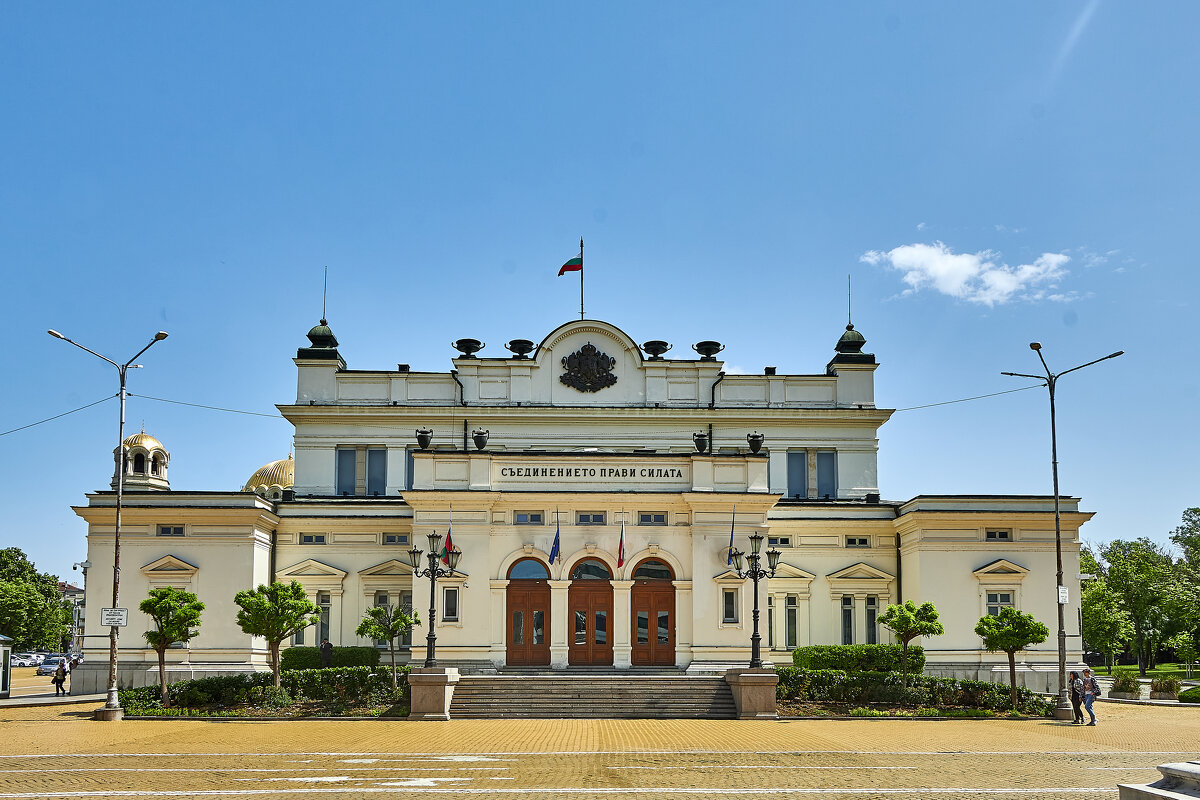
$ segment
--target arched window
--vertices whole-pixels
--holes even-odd
[[[541,561],[534,559],[522,559],[511,565],[508,576],[511,580],[548,580],[550,576],[548,569]]]
[[[136,473],[142,474],[146,473],[145,454],[139,453],[134,456],[133,467],[133,471]]]
[[[152,456],[151,463],[151,474],[157,476],[160,474],[160,456],[156,454]]]
[[[633,574],[633,579],[668,580],[673,580],[673,575],[671,569],[667,564],[655,559],[649,559],[640,563],[635,570]]]
[[[594,559],[585,559],[577,564],[572,571],[571,576],[571,580],[611,580],[611,574],[607,566],[601,561]]]

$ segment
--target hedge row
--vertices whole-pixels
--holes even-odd
[[[1180,692],[1177,699],[1181,702],[1190,703],[1200,703],[1200,686],[1195,686]]]
[[[377,648],[364,646],[333,647],[331,667],[353,667],[358,666],[373,667],[379,665],[381,653]],[[281,650],[281,670],[322,669],[319,647],[292,646]]]
[[[182,681],[168,685],[168,696],[171,707],[217,709],[243,705],[261,705],[271,707],[284,707],[298,701],[322,702],[330,713],[342,713],[351,707],[407,702],[409,689],[406,678],[408,666],[397,667],[402,674],[396,692],[391,689],[391,667],[373,667],[358,666],[308,670],[288,670],[281,672],[281,689],[275,689],[271,673],[264,672],[208,677]],[[119,692],[120,705],[130,714],[161,708],[159,686],[153,685]]]
[[[832,702],[856,705],[883,703],[904,707],[949,706],[1000,710],[1011,709],[1009,685],[999,683],[951,679],[909,674],[906,686],[903,675],[892,672],[863,672],[849,673],[838,670],[806,670],[793,667],[778,667],[777,697],[781,700]],[[1027,714],[1041,716],[1053,713],[1054,702],[1025,688],[1017,688],[1017,710]]]
[[[809,670],[839,670],[849,672],[873,671],[880,672],[899,672],[902,668],[902,646],[898,644],[859,644],[855,645],[820,645],[797,648],[793,653],[793,667]],[[909,673],[922,673],[925,663],[924,649],[918,645],[910,645],[908,649],[907,669]]]

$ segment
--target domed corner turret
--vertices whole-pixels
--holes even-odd
[[[877,362],[873,354],[861,352],[866,344],[866,338],[855,329],[852,323],[848,323],[845,331],[839,339],[835,347],[836,354],[827,366],[827,374],[833,374],[838,365],[856,364],[861,365],[873,365]]]
[[[115,468],[111,486],[115,490],[117,486],[117,471],[121,462],[121,449],[125,451],[123,485],[123,491],[169,491],[168,470],[170,455],[159,439],[145,432],[144,425],[141,432],[126,437],[121,448],[114,450]]]
[[[292,489],[294,485],[294,457],[290,454],[287,459],[273,461],[261,467],[252,475],[243,488],[242,492],[252,492],[268,499],[275,500],[282,499],[284,491]]]
[[[338,351],[338,341],[328,324],[327,319],[323,318],[306,334],[310,342],[310,347],[302,347],[298,349],[296,358],[303,359],[342,360]]]

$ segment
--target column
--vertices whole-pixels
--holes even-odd
[[[565,669],[568,665],[568,637],[572,628],[572,622],[568,614],[568,588],[571,580],[548,580],[551,591],[550,630],[551,660],[551,667],[557,669]]]
[[[489,651],[491,663],[499,669],[506,665],[507,656],[506,652],[507,642],[507,617],[506,592],[509,580],[491,580],[490,585],[491,610]]]
[[[614,668],[619,669],[629,669],[631,665],[632,633],[631,588],[634,582],[630,580],[612,580],[611,584],[613,589],[613,618],[610,623],[610,634],[613,638],[614,654]]]
[[[694,640],[693,597],[692,580],[676,580],[672,582],[675,589],[676,665],[682,668],[687,666],[692,660],[692,647]]]

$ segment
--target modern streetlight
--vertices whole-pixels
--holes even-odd
[[[120,364],[70,339],[57,331],[51,329],[47,331],[51,336],[66,341],[116,367],[119,375],[119,423],[115,523],[112,598],[112,608],[118,608],[120,561],[120,531],[123,490],[123,479],[126,459],[123,430],[125,418],[126,386],[127,369],[141,367],[132,363],[157,342],[168,338],[168,333],[159,330],[147,345],[124,363]],[[105,707],[96,711],[96,718],[106,720],[120,719],[121,715],[117,691],[117,646],[118,626],[111,626],[109,637],[109,685]]]
[[[751,659],[749,665],[751,669],[761,669],[763,665],[761,654],[761,638],[759,632],[759,598],[758,585],[761,578],[774,577],[781,553],[778,549],[772,548],[766,552],[768,569],[760,569],[760,553],[763,536],[757,532],[750,536],[751,550],[748,555],[739,550],[732,550],[732,556],[735,570],[739,578],[750,578],[753,583],[753,601],[751,649]],[[749,567],[743,572],[742,560],[745,555]]]
[[[448,569],[441,568],[438,563],[440,559],[440,548],[442,536],[434,531],[427,535],[429,550],[427,556],[429,567],[420,569],[422,551],[415,546],[407,552],[414,576],[423,577],[428,576],[431,582],[429,615],[428,619],[429,631],[427,637],[427,655],[423,667],[432,668],[437,666],[435,653],[436,643],[435,625],[436,617],[436,578],[453,576],[462,552],[456,546],[447,552],[445,558]]]
[[[1049,391],[1052,451],[1053,498],[1054,502],[1056,562],[1057,566],[1056,578],[1058,630],[1058,700],[1055,716],[1060,719],[1073,719],[1073,710],[1069,700],[1066,679],[1066,636],[1064,611],[1067,600],[1063,572],[1061,533],[1060,498],[1057,454],[1055,395],[1056,383],[1062,376],[1099,362],[1121,356],[1124,351],[1118,351],[1098,359],[1093,360],[1056,374],[1051,372],[1041,351],[1041,342],[1033,342],[1028,346],[1036,352],[1045,371],[1045,376],[1002,371],[1002,375],[1028,378],[1044,381]]]

